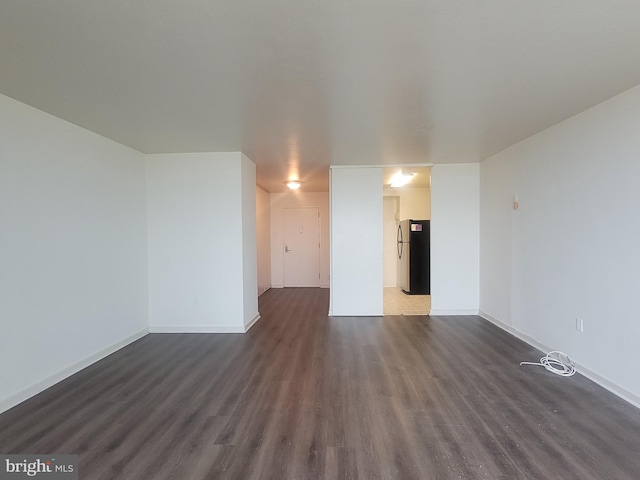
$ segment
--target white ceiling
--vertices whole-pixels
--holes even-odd
[[[640,3],[636,0],[269,0],[227,1],[217,0],[3,0],[0,4],[0,92],[146,153],[243,150],[258,166],[258,182],[270,191],[282,190],[285,177],[299,175],[308,191],[327,190],[328,164],[368,164],[477,162],[516,142],[640,83]]]

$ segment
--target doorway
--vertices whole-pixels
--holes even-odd
[[[283,242],[284,246],[283,261],[283,287],[320,287],[320,242],[319,211],[318,207],[306,207],[304,208],[283,208]]]
[[[398,274],[400,265],[398,256],[397,241],[397,231],[402,220],[422,220],[431,221],[431,208],[430,204],[431,196],[431,167],[402,168],[395,167],[384,169],[383,176],[383,249],[384,283],[383,310],[385,315],[428,315],[431,308],[431,296],[427,294],[408,295],[401,290]],[[401,170],[405,173],[413,174],[410,182],[401,187],[391,187],[390,183],[394,175],[398,174]]]

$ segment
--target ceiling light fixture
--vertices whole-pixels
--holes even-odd
[[[402,171],[393,176],[389,187],[396,188],[401,187],[405,185],[411,181],[415,173],[403,173]]]
[[[296,190],[299,189],[302,183],[302,182],[295,180],[288,180],[290,181],[286,181],[285,184],[288,188],[292,190]]]

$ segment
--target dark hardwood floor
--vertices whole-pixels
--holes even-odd
[[[248,334],[150,334],[0,416],[0,453],[78,453],[81,479],[437,479],[640,479],[640,411],[579,375],[564,379],[536,367],[519,367],[520,360],[536,360],[540,353],[478,317],[425,317],[327,318],[328,289],[271,289],[259,299],[262,318]]]

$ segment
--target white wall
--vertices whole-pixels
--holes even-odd
[[[479,306],[479,164],[454,164],[452,165],[435,165],[432,169],[431,202],[431,285],[432,315],[453,314],[477,314]]]
[[[0,345],[0,411],[7,409],[146,333],[147,319],[147,287],[144,156],[140,153],[4,96],[0,96]]]
[[[548,347],[565,351],[594,378],[636,403],[640,404],[640,318],[637,299],[640,288],[640,188],[640,85],[544,131],[482,162],[481,204],[482,212],[481,249],[483,286],[480,307],[484,315]],[[510,210],[513,193],[518,193],[520,208],[516,211]],[[584,319],[584,333],[575,329],[576,317]],[[498,245],[505,246],[504,252],[500,252]]]
[[[256,186],[256,199],[257,241],[258,291],[259,296],[271,287],[271,270],[270,213],[270,194],[260,186]]]
[[[331,316],[382,315],[383,311],[383,238],[382,229],[383,217],[382,168],[333,168],[330,172],[331,220]]]
[[[258,311],[257,264],[257,230],[256,207],[256,165],[243,154],[241,154],[241,188],[242,246],[243,303],[243,323],[246,330],[252,326],[259,317]]]
[[[329,194],[325,192],[310,192],[292,191],[281,193],[270,193],[271,208],[270,212],[271,230],[271,285],[275,288],[282,288],[284,283],[284,262],[283,253],[284,249],[283,238],[283,209],[290,208],[318,207],[320,214],[320,234],[321,238],[320,259],[320,287],[329,287]]]
[[[412,187],[407,186],[399,188],[384,187],[384,197],[393,196],[399,197],[399,220],[411,219],[420,220],[429,220],[431,217],[431,195],[430,188],[424,187]]]
[[[251,309],[250,288],[257,294],[257,273],[250,279],[246,276],[250,270],[257,271],[255,254],[251,255],[249,249],[257,250],[254,236],[252,245],[243,241],[243,230],[255,229],[255,177],[250,187],[251,178],[245,178],[249,165],[239,152],[149,155],[147,159],[148,224],[149,248],[149,314],[151,331],[243,332]],[[242,217],[253,205],[253,217]]]
[[[399,197],[395,196],[383,196],[383,287],[397,287],[397,281],[398,253],[397,246],[397,232],[398,224],[397,220],[398,210],[398,203]]]
[[[489,312],[496,318],[509,323],[511,319],[512,277],[512,226],[513,216],[518,213],[513,209],[514,193],[514,167],[516,163],[506,160],[500,161],[494,158],[481,163],[480,173],[480,309],[484,312]]]

